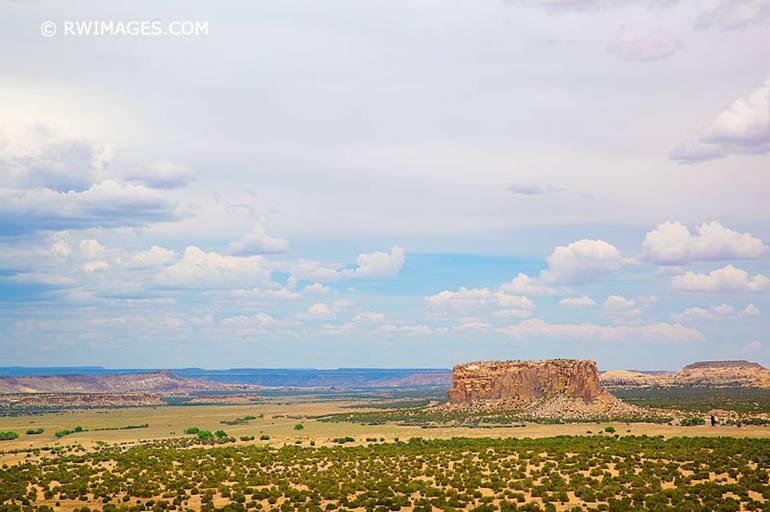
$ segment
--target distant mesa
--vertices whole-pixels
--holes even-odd
[[[500,410],[518,412],[525,416],[559,419],[583,419],[599,417],[630,417],[643,413],[640,409],[625,403],[611,395],[601,386],[595,361],[581,360],[556,359],[550,360],[527,361],[523,360],[474,362],[454,366],[452,387],[448,393],[449,402],[447,408],[474,411]]]
[[[682,370],[707,369],[736,368],[746,368],[758,370],[766,370],[763,366],[759,364],[745,360],[723,360],[721,361],[704,361],[692,363],[683,367]]]
[[[725,361],[710,361],[696,362],[688,365],[673,373],[649,373],[627,370],[613,370],[602,373],[600,377],[601,383],[611,389],[657,387],[736,387],[770,388],[770,370],[757,363],[744,360],[729,360]]]
[[[239,391],[258,390],[258,386],[239,384],[220,383],[206,380],[180,377],[169,371],[163,370],[154,372],[101,375],[77,375],[73,374],[38,376],[12,376],[0,377],[0,393],[101,393],[118,394],[149,393],[162,394],[187,393],[197,391]]]

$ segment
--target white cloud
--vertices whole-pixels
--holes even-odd
[[[675,54],[683,48],[683,44],[665,32],[645,29],[625,29],[617,35],[615,39],[608,45],[608,52],[623,60],[643,62],[665,59]]]
[[[711,271],[708,275],[690,271],[672,278],[672,289],[676,291],[687,292],[717,293],[722,292],[759,292],[770,288],[770,279],[760,273],[750,277],[748,272],[730,265]]]
[[[508,316],[527,316],[535,306],[533,301],[526,296],[511,295],[501,291],[493,291],[488,288],[469,289],[462,287],[457,291],[444,290],[432,296],[426,297],[426,301],[430,308],[466,312],[487,309],[496,309],[506,311]]]
[[[587,296],[581,296],[579,297],[567,297],[560,300],[559,303],[560,305],[570,307],[591,307],[596,306],[596,302],[591,298]]]
[[[590,240],[584,239],[572,243],[567,246],[559,246],[547,257],[548,269],[541,273],[541,277],[545,282],[569,285],[577,285],[586,284],[600,279],[632,262],[629,258],[623,258],[616,247],[602,240]]]
[[[279,322],[273,317],[263,312],[259,312],[251,316],[241,315],[225,318],[220,321],[220,325],[228,333],[237,336],[245,337],[252,336],[264,336],[268,334],[270,330],[277,326]],[[211,324],[203,323],[204,327]]]
[[[765,243],[748,233],[740,233],[725,227],[715,221],[710,223],[704,223],[695,229],[696,234],[692,234],[686,226],[677,222],[667,222],[660,224],[646,235],[642,246],[644,259],[651,262],[662,265],[674,265],[701,260],[753,259],[762,255],[767,249]]]
[[[515,277],[511,281],[500,286],[501,291],[512,294],[517,294],[531,296],[538,296],[553,295],[558,292],[556,289],[543,285],[536,280],[523,273],[520,273]]]
[[[317,282],[313,283],[313,284],[305,286],[303,290],[304,293],[329,293],[333,290],[329,287]]]
[[[751,353],[758,352],[763,348],[763,347],[762,343],[758,340],[751,340],[746,346],[747,352]]]
[[[338,271],[340,266],[335,264],[325,264],[314,261],[301,259],[296,261],[275,265],[276,269],[291,272],[292,277],[302,279],[309,281],[317,281],[326,282],[340,280],[340,275]]]
[[[108,263],[102,260],[91,261],[86,263],[82,265],[82,269],[87,273],[98,272],[106,270],[111,266]]]
[[[637,318],[641,316],[641,310],[636,307],[636,301],[619,295],[610,295],[605,301],[602,307],[602,313],[609,316],[620,318]]]
[[[328,319],[334,317],[334,313],[326,304],[322,303],[315,303],[308,308],[307,313],[310,317],[315,318],[321,318]]]
[[[251,231],[243,235],[240,239],[229,244],[228,249],[229,254],[237,256],[249,256],[263,254],[279,254],[288,252],[289,248],[289,242],[283,239],[270,236],[267,232],[266,219],[260,219],[254,222]]]
[[[84,239],[80,241],[79,246],[81,255],[86,259],[92,259],[101,258],[104,254],[105,249],[97,240],[89,239]]]
[[[187,184],[193,179],[194,175],[193,171],[187,166],[167,160],[158,160],[123,173],[123,178],[128,181],[138,182],[150,187],[164,189],[169,189],[181,187]]]
[[[381,323],[385,320],[385,316],[383,313],[375,312],[370,312],[366,311],[357,315],[353,318],[353,322]]]
[[[721,304],[706,308],[702,307],[690,307],[679,313],[672,316],[677,321],[687,323],[702,321],[719,321],[731,316],[735,313],[735,308],[727,304]]]
[[[428,326],[421,324],[385,324],[378,330],[382,333],[403,333],[409,335],[429,335],[433,334],[433,330]]]
[[[627,325],[609,326],[589,323],[571,324],[552,324],[539,319],[530,319],[500,330],[516,339],[524,339],[536,337],[575,338],[589,340],[600,340],[604,341],[634,339],[665,340],[675,340],[690,341],[703,339],[703,335],[696,329],[677,324],[659,323],[640,325]]]
[[[696,22],[696,28],[702,30],[714,28],[722,31],[743,30],[749,27],[767,22],[770,17],[770,1],[766,0],[721,0],[716,7],[701,14]]]
[[[761,86],[747,97],[736,100],[729,108],[718,115],[711,124],[702,130],[696,141],[681,145],[673,150],[670,157],[683,163],[692,163],[720,158],[730,154],[764,154],[770,152],[770,77]]]
[[[127,267],[134,269],[146,269],[160,267],[170,262],[176,258],[176,253],[172,250],[166,249],[162,247],[153,245],[148,251],[139,251],[130,258],[127,263]]]
[[[34,142],[27,144],[9,143],[4,148],[0,145],[0,171],[6,176],[14,178],[16,183],[24,187],[36,188],[40,187],[58,192],[83,191],[105,178],[105,173],[112,157],[109,148],[99,147],[87,140],[66,138],[46,127],[34,130]]]
[[[129,185],[107,180],[92,186],[81,192],[74,191],[60,192],[45,188],[37,189],[16,189],[0,188],[0,233],[14,234],[45,230],[78,229],[96,227],[111,228],[129,226],[141,226],[155,222],[178,220],[180,216],[175,205],[159,192],[140,185]]]
[[[650,308],[659,302],[658,297],[653,294],[643,294],[638,297],[638,301],[642,307],[646,308]]]
[[[761,311],[753,304],[749,304],[741,311],[740,316],[742,318],[756,318],[762,315]]]
[[[405,255],[404,250],[400,247],[394,246],[389,253],[384,252],[360,253],[356,259],[357,268],[351,269],[346,269],[341,272],[344,276],[354,278],[380,278],[393,277],[399,273],[405,262]]]
[[[270,271],[264,259],[260,256],[240,257],[224,256],[214,252],[205,252],[195,246],[189,246],[185,250],[181,259],[172,265],[164,268],[158,279],[159,286],[173,288],[210,289],[237,289],[247,287],[267,287],[272,286],[270,279]]]

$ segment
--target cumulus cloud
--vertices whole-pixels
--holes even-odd
[[[677,321],[685,323],[689,323],[701,321],[716,321],[723,320],[735,313],[735,308],[727,304],[721,304],[708,307],[690,307],[679,313],[673,315],[673,318]]]
[[[45,129],[35,131],[38,143],[32,147],[25,147],[9,144],[0,152],[0,170],[5,177],[9,177],[24,188],[43,188],[59,192],[73,191],[80,192],[103,180],[111,159],[111,152],[104,148],[100,148],[88,141],[75,139],[62,139]]]
[[[761,316],[761,311],[753,304],[748,304],[741,312],[739,316],[744,319],[749,318],[756,318]]]
[[[501,285],[500,289],[504,292],[511,294],[518,294],[530,296],[540,296],[553,295],[559,292],[555,288],[549,287],[544,285],[537,280],[530,277],[524,273],[520,273],[508,283]]]
[[[222,319],[219,324],[226,332],[233,335],[245,337],[252,336],[264,336],[268,334],[271,329],[277,326],[278,320],[268,314],[263,312],[259,312],[253,315],[239,315]]]
[[[591,307],[596,306],[596,302],[591,298],[587,296],[582,296],[578,297],[568,297],[564,298],[559,301],[559,305],[570,307],[574,307],[578,308],[583,307]]]
[[[631,319],[641,317],[641,311],[637,306],[636,301],[620,295],[610,295],[605,301],[602,307],[602,313],[608,316],[624,319]]]
[[[167,160],[158,160],[131,170],[124,172],[123,177],[126,181],[137,182],[153,188],[168,189],[176,188],[184,186],[193,180],[194,175],[193,171],[187,166]]]
[[[323,318],[325,319],[332,318],[334,315],[333,311],[324,303],[315,303],[308,308],[307,313],[310,317],[315,318]]]
[[[270,236],[267,232],[266,219],[259,219],[254,224],[251,231],[243,235],[240,239],[229,244],[228,249],[229,254],[237,256],[248,256],[262,254],[279,254],[288,252],[289,248],[289,243],[283,239]]]
[[[718,115],[711,124],[702,130],[694,142],[682,144],[672,151],[671,158],[682,163],[694,163],[721,158],[730,154],[765,154],[770,152],[770,77],[761,86],[747,97],[736,100],[729,108]]]
[[[385,316],[383,313],[366,311],[368,312],[360,313],[353,318],[353,322],[358,322],[379,323],[385,321]]]
[[[356,259],[356,267],[352,269],[345,269],[340,273],[344,276],[352,278],[382,278],[393,277],[399,273],[405,262],[405,254],[403,249],[398,246],[394,246],[389,253],[385,252],[360,253]]]
[[[665,59],[675,54],[683,48],[683,44],[665,32],[655,30],[639,29],[624,29],[607,47],[608,52],[622,60],[630,61],[645,62]]]
[[[617,248],[611,244],[601,240],[590,240],[584,239],[572,243],[567,246],[559,246],[547,257],[548,269],[542,272],[541,277],[545,282],[568,285],[577,285],[586,284],[600,279],[632,262],[632,260],[622,257]]]
[[[500,330],[516,339],[525,339],[538,337],[561,338],[573,338],[589,340],[611,341],[633,339],[694,341],[703,339],[703,335],[696,329],[678,324],[658,323],[639,325],[619,325],[609,326],[590,323],[568,324],[556,324],[548,323],[540,319],[529,319]]]
[[[329,293],[333,290],[331,288],[320,283],[317,282],[310,285],[304,287],[303,292],[306,293]]]
[[[37,189],[16,189],[0,188],[0,234],[18,234],[43,230],[58,230],[100,227],[110,228],[132,226],[141,226],[156,222],[177,220],[180,216],[174,203],[159,192],[140,185],[124,184],[107,180],[80,192],[74,191],[60,192],[45,188]]]
[[[299,278],[309,281],[316,281],[325,282],[340,280],[340,275],[339,271],[340,265],[332,264],[326,264],[310,260],[301,259],[295,261],[275,264],[276,269],[290,272],[295,279]]]
[[[128,261],[126,265],[128,268],[137,269],[146,269],[160,267],[165,265],[176,258],[176,253],[172,250],[167,249],[159,246],[152,246],[148,251],[140,251],[133,255]]]
[[[672,278],[672,289],[676,291],[687,292],[715,293],[726,292],[760,292],[770,288],[770,279],[761,274],[749,275],[749,273],[732,265],[728,265],[707,274],[702,274],[690,271]]]
[[[82,239],[79,244],[80,252],[83,257],[87,259],[94,259],[99,258],[103,256],[105,252],[105,248],[97,240],[91,239]]]
[[[271,287],[270,279],[271,273],[263,257],[259,256],[242,257],[226,256],[213,252],[205,252],[195,246],[187,246],[180,260],[171,265],[164,268],[158,278],[158,283],[161,287],[176,288],[205,289],[238,289],[248,287]]]
[[[102,271],[107,270],[110,266],[108,263],[102,260],[94,260],[96,261],[91,261],[84,264],[82,266],[83,271],[89,273]]]
[[[744,30],[751,26],[763,24],[770,19],[770,1],[766,0],[721,0],[715,8],[703,12],[698,18],[695,25],[698,30],[714,29],[725,31]]]
[[[660,224],[646,235],[642,246],[644,259],[651,262],[662,265],[677,265],[702,260],[754,259],[762,255],[767,248],[764,242],[747,233],[740,233],[725,227],[715,221],[695,228],[695,234],[691,233],[687,227],[677,222],[673,223],[667,222]]]
[[[428,306],[435,309],[444,310],[452,310],[458,312],[468,312],[486,309],[496,309],[503,316],[528,316],[535,307],[534,302],[527,297],[523,296],[510,295],[502,291],[493,291],[488,288],[482,288],[470,289],[462,287],[456,291],[445,290],[425,298]]]

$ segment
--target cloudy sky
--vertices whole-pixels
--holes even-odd
[[[473,359],[575,357],[596,359],[602,368],[671,369],[699,359],[744,359],[770,363],[770,0],[331,0],[289,0],[214,4],[207,2],[54,2],[0,1],[0,365],[102,365],[112,367],[443,367]],[[159,22],[164,28],[179,20],[205,23],[208,32],[186,36],[64,33],[66,22]],[[41,35],[41,25],[50,20],[59,28],[53,38]]]

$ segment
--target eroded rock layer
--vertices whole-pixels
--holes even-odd
[[[596,363],[588,360],[561,360],[519,361],[497,361],[475,362],[455,366],[453,372],[453,384],[448,396],[451,403],[467,403],[480,400],[507,400],[530,401],[545,397],[565,396],[591,402],[608,394],[600,385]]]
[[[526,417],[533,418],[565,420],[607,418],[630,418],[645,415],[645,411],[625,403],[610,394],[601,387],[596,362],[587,360],[553,360],[531,361],[516,360],[512,361],[488,361],[463,364],[454,367],[452,387],[448,394],[449,402],[445,407],[451,410],[465,410],[471,412],[498,411],[511,411]]]

